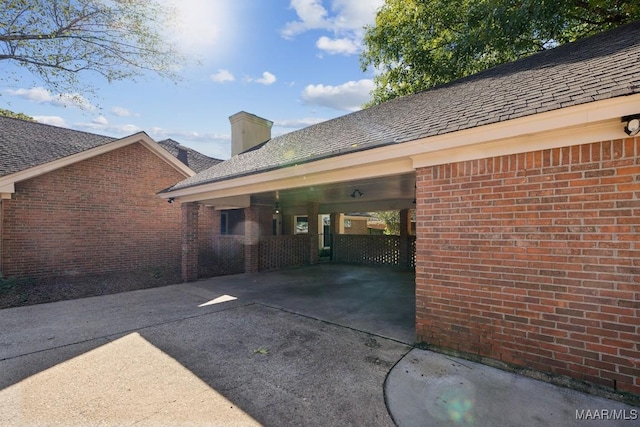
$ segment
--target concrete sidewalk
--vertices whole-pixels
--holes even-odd
[[[504,427],[591,426],[628,427],[640,425],[640,408],[573,390],[469,361],[419,349],[413,349],[397,363],[388,375],[385,385],[385,394],[389,411],[398,426],[481,426]]]
[[[470,362],[412,348],[409,338],[413,335],[412,308],[405,307],[413,294],[406,273],[371,268],[318,266],[287,271],[216,278],[193,283],[0,311],[0,426],[83,426],[248,425],[389,426],[455,426],[638,425],[639,409]],[[631,420],[587,420],[595,411],[615,411]],[[576,419],[576,410],[580,412],[586,419]]]

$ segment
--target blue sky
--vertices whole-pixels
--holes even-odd
[[[161,79],[152,74],[135,82],[118,82],[110,84],[97,80],[90,80],[97,88],[96,96],[85,101],[82,108],[67,94],[52,93],[33,83],[33,77],[29,76],[14,82],[0,81],[0,107],[35,117],[39,122],[106,135],[121,137],[143,130],[156,140],[171,138],[212,157],[228,158],[230,154],[230,126],[228,117],[240,111],[246,111],[273,121],[272,135],[278,135],[354,111],[370,99],[369,94],[373,87],[373,72],[360,70],[359,59],[363,26],[373,23],[376,9],[383,4],[382,0],[175,0],[178,10],[175,26],[169,34],[182,48],[185,53],[200,60],[188,64],[182,71],[182,80],[176,83]]]

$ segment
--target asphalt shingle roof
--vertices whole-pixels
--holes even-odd
[[[0,177],[15,173],[60,159],[116,141],[116,138],[84,132],[7,117],[0,116]],[[188,166],[196,172],[204,170],[222,161],[211,158],[192,149],[181,145],[175,141],[169,139],[158,143],[174,157],[178,158],[178,147],[182,148],[187,152]]]
[[[400,143],[453,132],[599,100],[640,93],[640,20],[617,29],[545,51],[414,95],[398,98],[379,105],[273,138],[259,148],[235,156],[175,185],[173,190],[264,172],[274,169],[395,143]]]
[[[171,139],[167,139],[162,141],[158,141],[159,146],[160,145],[172,155],[177,158],[179,158],[179,149],[183,149],[187,154],[187,164],[194,172],[201,172],[223,161],[222,160],[209,157],[188,147],[182,145],[176,141]]]
[[[115,141],[115,138],[88,133],[6,117],[0,117],[0,177],[8,175],[91,149]]]

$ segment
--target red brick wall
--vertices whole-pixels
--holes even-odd
[[[216,265],[216,242],[216,238],[220,236],[221,230],[221,211],[217,211],[214,207],[201,205],[199,210],[198,233],[198,278],[217,276],[218,274],[219,266]]]
[[[181,216],[182,220],[181,225],[182,234],[181,245],[181,263],[182,281],[187,282],[198,280],[199,268],[199,214],[201,206],[196,202],[188,202],[181,204]]]
[[[417,297],[417,336],[419,340],[441,348],[481,356],[562,376],[620,391],[640,394],[640,138],[548,150],[424,168],[417,170],[418,193],[416,293]]]
[[[5,275],[40,277],[123,271],[145,268],[180,268],[180,205],[168,203],[157,196],[157,192],[180,181],[184,176],[139,144],[133,144],[17,184],[13,200],[3,200],[2,263]]]
[[[261,233],[260,230],[260,206],[253,205],[244,209],[245,224],[244,228],[245,232],[245,241],[244,239],[245,248],[244,252],[245,268],[245,273],[253,273],[258,272],[260,263],[259,258],[259,242]]]
[[[345,221],[350,221],[350,228],[345,225],[344,230],[344,234],[351,235],[365,235],[369,234],[367,223],[367,218],[359,219],[355,219],[345,218]]]

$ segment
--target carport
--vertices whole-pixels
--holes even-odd
[[[228,198],[220,194],[181,195],[183,215],[183,279],[190,282],[202,277],[244,273],[251,273],[251,283],[228,276],[221,284],[231,296],[260,294],[266,303],[297,313],[304,313],[319,319],[408,343],[415,342],[415,236],[411,235],[410,212],[415,206],[415,175],[392,168],[373,168],[359,172],[356,168],[348,170],[351,181],[333,181],[338,175],[323,182],[326,177],[311,184],[312,176],[308,174],[295,184],[277,184],[279,189],[271,190],[257,183],[235,189],[247,193]],[[345,235],[340,230],[341,214],[349,212],[367,212],[396,210],[400,212],[400,235]],[[306,228],[303,233],[297,233],[296,221],[304,217]],[[371,178],[370,173],[380,174],[380,170],[392,175]],[[328,228],[322,222],[323,216],[330,219]],[[329,248],[325,245],[327,233],[331,236]]]
[[[272,138],[269,121],[243,112],[232,116],[233,157],[172,187],[160,195],[181,204],[183,217],[183,278],[188,281],[198,277],[200,247],[221,255],[228,252],[215,235],[225,210],[237,211],[243,237],[234,241],[244,256],[244,271],[253,272],[295,264],[313,264],[319,262],[318,214],[392,209],[416,211],[416,339],[440,350],[494,362],[511,369],[529,369],[580,385],[585,383],[614,392],[640,394],[638,367],[629,360],[638,360],[638,219],[640,138],[638,134],[640,21],[608,32],[485,71],[454,82]],[[296,233],[296,215],[307,215],[306,234]],[[398,253],[408,255],[410,238],[398,244]],[[284,215],[281,228],[271,226],[277,212]]]
[[[183,279],[188,282],[207,275],[267,271],[293,266],[319,263],[326,241],[331,241],[331,246],[340,245],[340,257],[334,256],[334,260],[361,263],[413,268],[415,255],[415,237],[411,236],[410,210],[416,208],[416,185],[415,170],[409,157],[389,156],[394,150],[393,132],[358,127],[355,133],[341,135],[347,124],[334,123],[347,118],[334,119],[324,130],[334,133],[336,138],[353,140],[352,147],[339,157],[323,155],[298,165],[299,158],[309,156],[303,144],[310,144],[315,135],[284,136],[272,139],[270,133],[272,122],[242,111],[230,118],[232,126],[232,158],[191,181],[185,180],[160,195],[165,198],[181,204],[183,221]],[[350,212],[367,212],[396,210],[401,212],[400,236],[368,236],[364,242],[340,241],[341,215]],[[331,220],[321,224],[321,214]],[[328,147],[316,147],[322,153]]]

